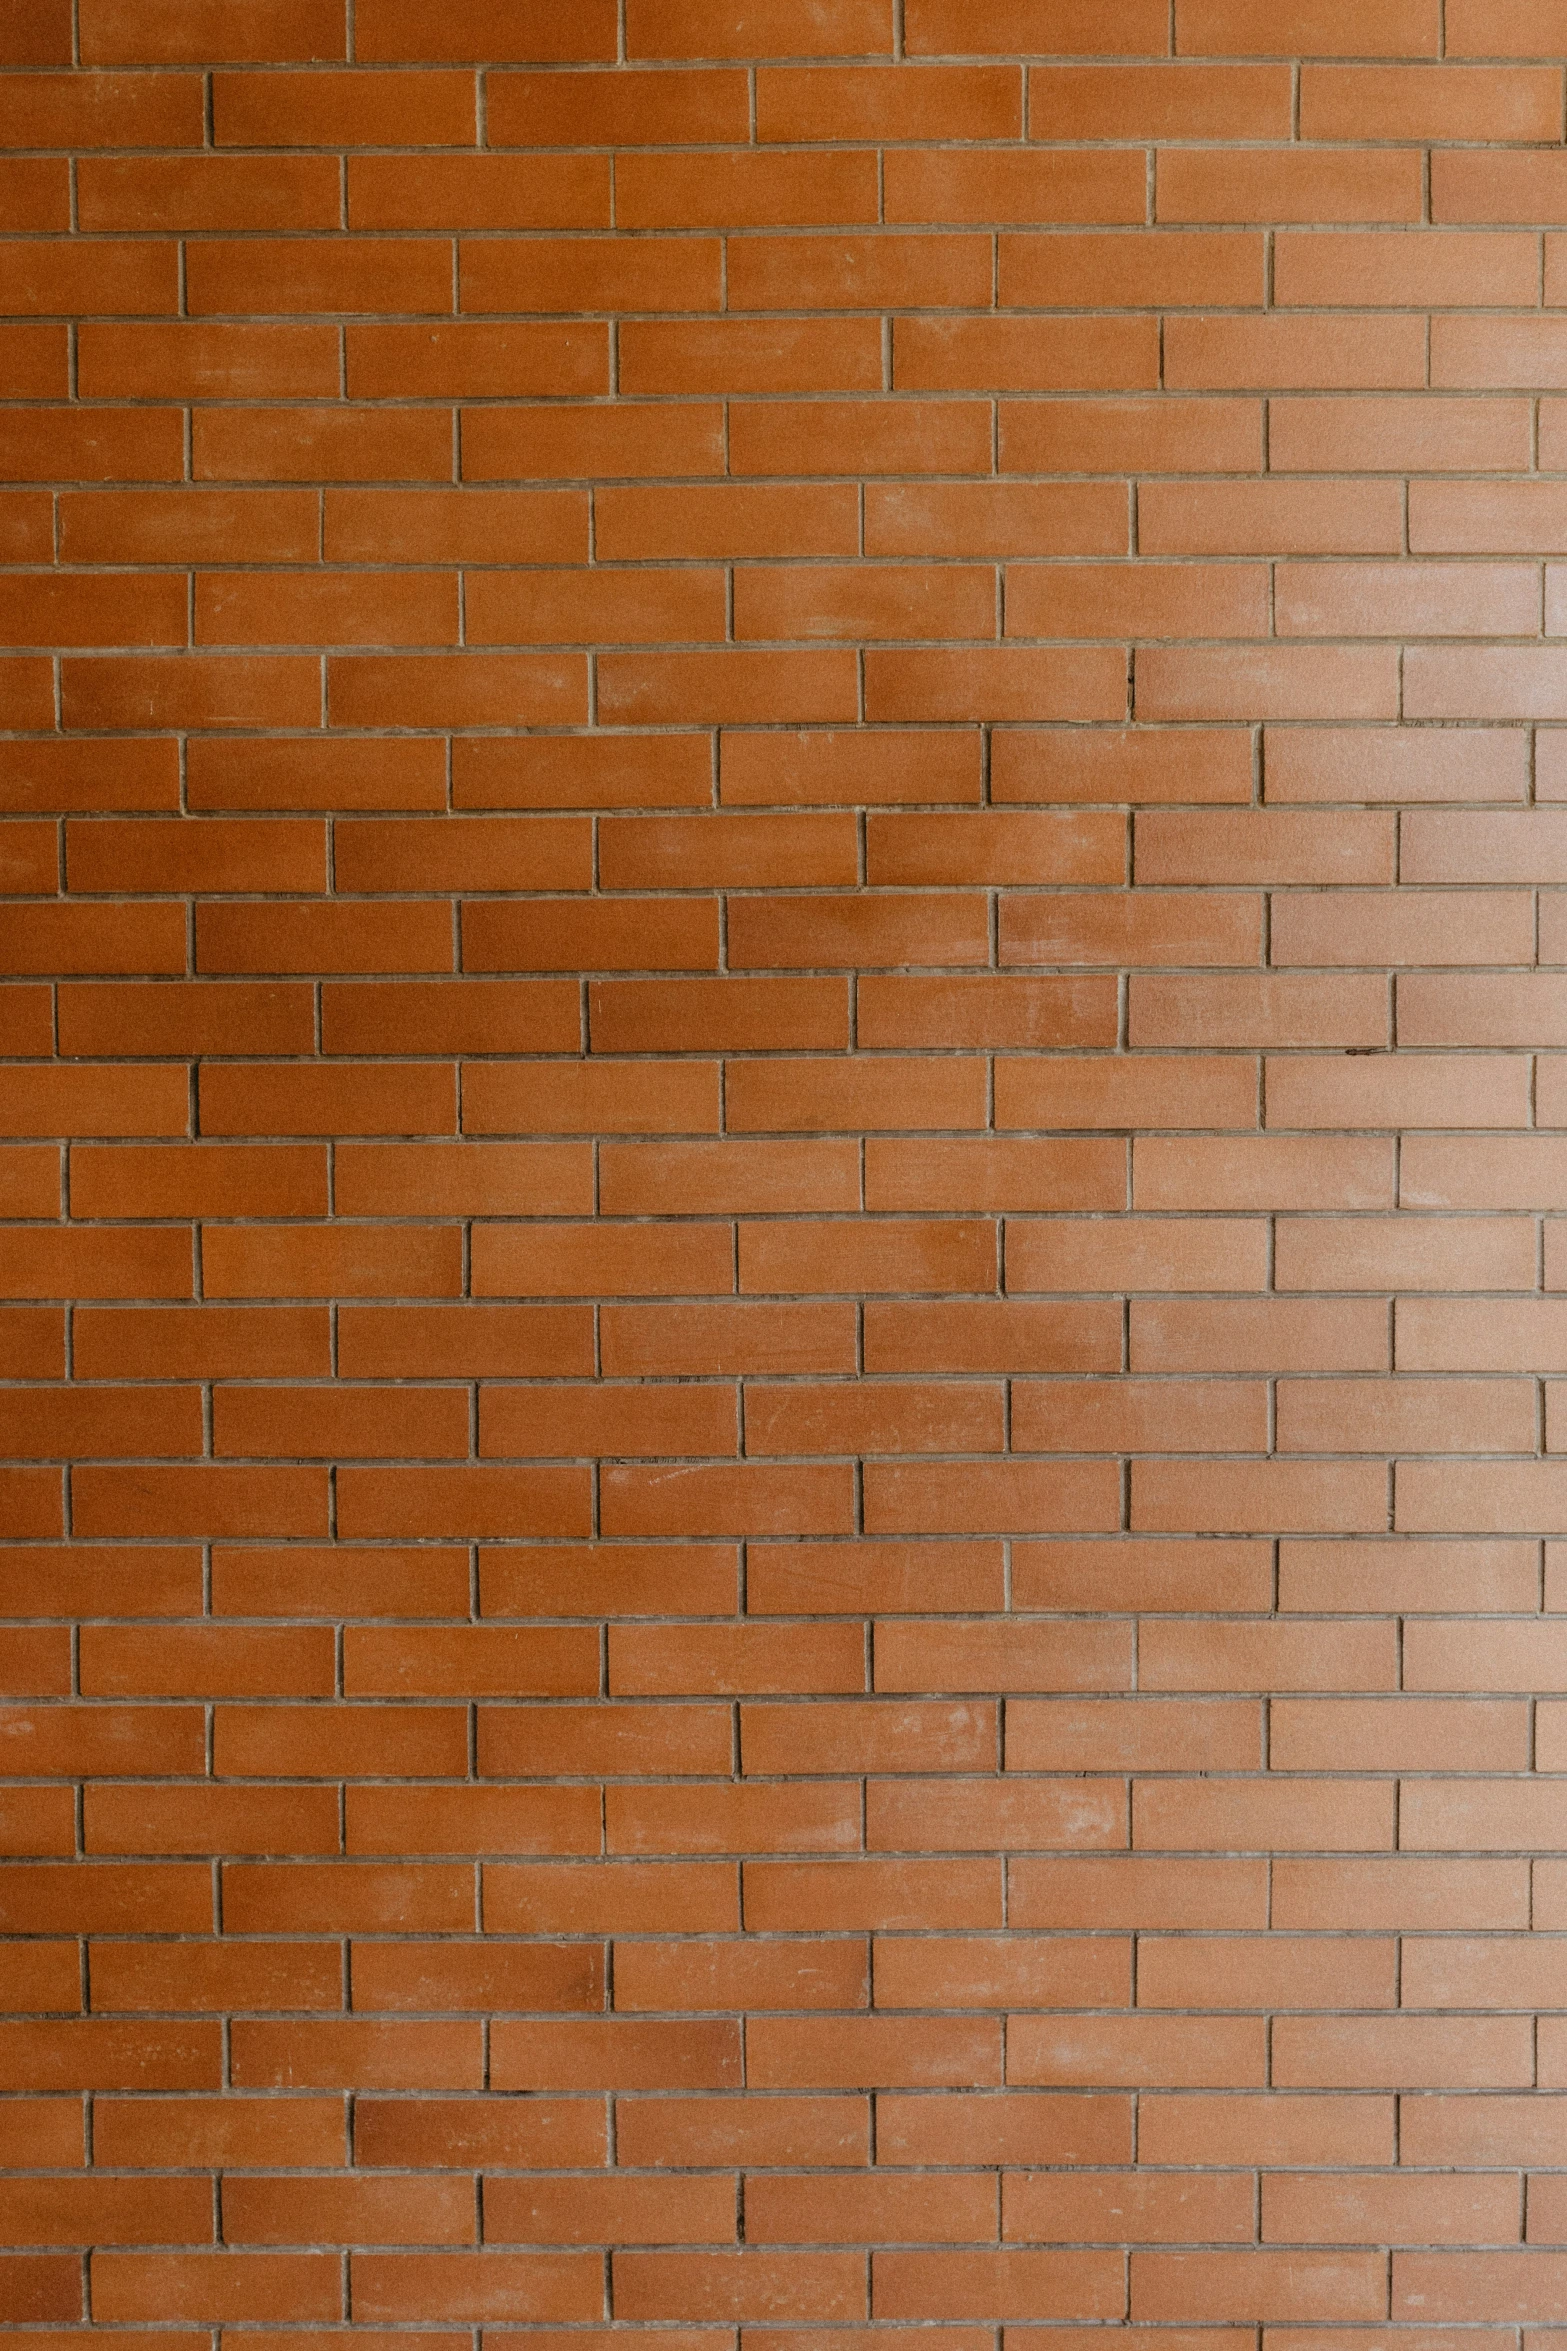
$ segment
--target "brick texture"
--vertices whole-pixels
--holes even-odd
[[[1134,2351],[1548,2351],[1567,2301],[1567,4],[1497,0],[0,0],[0,2343],[58,2351],[97,2331],[134,2351],[608,2351],[1083,2351],[1113,2325]]]

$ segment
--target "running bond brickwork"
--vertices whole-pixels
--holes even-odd
[[[1567,2293],[1567,3],[1487,0],[0,0],[0,1458],[0,2346],[37,2351],[325,2351],[1058,2351],[1267,2351],[1546,2351]]]

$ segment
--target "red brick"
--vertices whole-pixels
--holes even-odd
[[[866,496],[867,552],[877,555],[1041,556],[1075,554],[1125,555],[1129,538],[1124,498],[1120,488],[1090,484],[993,485],[947,483],[928,487],[913,483],[887,487],[869,485]]]
[[[455,644],[458,635],[455,584],[429,575],[379,575],[377,611],[369,610],[362,584],[351,577],[274,574],[268,576],[208,574],[197,581],[195,634],[199,643],[216,644],[365,643]]]
[[[207,155],[172,159],[127,160],[90,157],[81,165],[79,179],[79,226],[90,230],[161,229],[178,233],[188,230],[337,228],[342,224],[338,171],[329,157],[247,157]]]
[[[632,0],[628,29],[628,54],[659,58],[781,56],[826,57],[889,54],[892,46],[892,22],[887,0],[829,0],[803,26],[785,0],[768,0],[752,14],[735,7],[732,0],[672,0],[672,4],[655,5],[653,0]]]
[[[1301,399],[1274,402],[1270,408],[1270,462],[1277,471],[1313,473],[1343,462],[1348,449],[1372,472],[1401,471],[1407,466],[1432,471],[1511,470],[1521,463],[1528,412],[1525,403],[1444,398],[1416,402],[1363,398],[1328,401]],[[1503,513],[1519,492],[1501,484],[1486,487],[1485,499]],[[1422,483],[1412,489],[1412,507],[1418,515],[1429,497],[1444,498],[1443,485]],[[1411,544],[1418,550],[1424,542],[1412,531]]]
[[[159,1931],[203,1935],[212,1931],[211,1865],[94,1863],[89,1870],[78,1862],[69,1865],[17,1864],[7,1871],[5,1918],[7,1930],[27,1934],[149,1932],[157,1922]],[[112,2032],[106,2042],[100,2033],[100,2050],[123,2052],[128,2044]],[[135,2077],[124,2086],[141,2086]]]
[[[186,2090],[216,2088],[219,2074],[219,2028],[214,2022],[129,2026],[112,2021],[87,2019],[33,2026],[13,2022],[0,2028],[0,2062],[7,2088],[63,2090],[87,2087],[96,2074],[98,2087],[119,2089]]]
[[[1426,368],[1425,338],[1422,323],[1414,319],[1346,321],[1330,329],[1325,323],[1276,316],[1267,318],[1171,318],[1166,329],[1165,378],[1177,389],[1308,389],[1417,388],[1424,385]]]
[[[422,1708],[402,1716],[385,1709],[316,1710],[276,1705],[249,1708],[236,1705],[220,1708],[215,1721],[214,1750],[220,1769],[241,1771],[264,1777],[329,1776],[337,1769],[357,1773],[389,1768],[411,1778],[451,1772],[466,1750],[466,1724],[456,1709]],[[242,1604],[253,1596],[232,1576],[224,1586],[239,1613],[254,1613]],[[321,1563],[322,1552],[284,1555],[291,1561]],[[292,1595],[276,1590],[265,1596],[274,1608]],[[316,1613],[328,1613],[328,1592],[318,1592]],[[426,1590],[415,1604],[429,1608],[430,1596]]]
[[[899,652],[874,652],[866,656],[866,716],[878,720],[950,721],[977,709],[993,720],[1119,719],[1126,715],[1125,665],[1119,651],[1004,648],[911,655]]]
[[[1355,498],[1329,493],[1324,486],[1271,479],[1265,482],[1151,483],[1139,498],[1139,549],[1145,554],[1396,554],[1402,534],[1401,500],[1387,489],[1364,485]]]
[[[338,389],[338,335],[327,326],[192,325],[88,325],[78,330],[78,379],[84,395],[114,398],[221,398],[242,392],[282,398],[328,394]]]
[[[1146,208],[1143,168],[1137,153],[943,151],[932,149],[893,149],[886,161],[886,220],[892,224],[1035,224],[1046,219],[1060,224],[1143,223]]]
[[[103,730],[135,725],[154,728],[214,728],[276,725],[311,726],[320,723],[320,660],[304,656],[202,654],[180,657],[70,659],[63,665],[62,702],[67,726]]]
[[[433,28],[410,0],[370,0],[365,23],[358,28],[357,54],[365,58],[401,61],[438,57],[567,62],[598,59],[615,54],[613,16],[604,0],[590,0],[570,27],[562,27],[537,0],[493,0],[469,24]]]
[[[478,737],[453,744],[453,805],[462,809],[551,807],[702,806],[710,799],[711,755],[707,739],[694,733],[682,736],[507,738]]]
[[[1048,404],[1001,402],[999,409],[1001,468],[1010,473],[1062,466],[1094,474],[1116,474],[1129,468],[1203,474],[1217,465],[1248,473],[1261,469],[1261,401],[1162,398],[1158,401],[1104,398],[1095,400],[1061,399]]]
[[[995,1389],[956,1390],[935,1383],[889,1383],[858,1393],[842,1384],[776,1389],[753,1387],[746,1391],[748,1445],[759,1453],[829,1452],[850,1449],[873,1453],[945,1451],[944,1438],[972,1452],[999,1451],[1002,1445],[1001,1398]],[[814,1595],[827,1613],[828,1595],[839,1588],[832,1553],[821,1561],[822,1580]],[[895,1564],[889,1561],[887,1575],[890,1592],[903,1589]],[[921,1588],[918,1567],[911,1560],[914,1590]],[[872,1591],[879,1589],[881,1579],[870,1569]],[[875,1605],[898,1605],[890,1598]],[[841,1589],[853,1589],[852,1577]]]
[[[168,810],[178,806],[177,748],[174,744],[148,739],[115,745],[114,776],[107,772],[111,764],[97,744],[37,741],[14,744],[5,777],[0,783],[0,805],[9,813],[38,813],[114,806]]]
[[[616,723],[668,724],[675,717],[707,724],[735,724],[765,721],[799,723],[852,720],[856,696],[853,656],[826,652],[760,652],[724,649],[714,651],[647,654],[609,653],[599,663],[601,716]]]
[[[308,2234],[327,2242],[394,2239],[413,2244],[447,2244],[468,2242],[474,2228],[461,2181],[415,2184],[399,2180],[288,2181],[236,2179],[227,2184],[226,2236],[231,2244],[286,2244]],[[308,2208],[315,2225],[307,2230],[302,2225]]]
[[[320,482],[371,481],[450,482],[453,473],[451,415],[437,409],[233,408],[204,411],[194,417],[192,429],[193,471],[196,480]]]
[[[830,2175],[819,2180],[760,2179],[748,2184],[748,2242],[963,2242],[992,2240],[996,2232],[996,2195],[993,2183],[982,2179],[936,2181]]]
[[[460,146],[473,144],[476,128],[474,80],[462,73],[382,74],[340,73],[215,75],[212,100],[216,142],[221,146]]]
[[[781,2317],[844,2320],[865,2316],[864,2257],[848,2253],[792,2253],[757,2249],[727,2254],[665,2254],[617,2251],[614,2256],[618,2308],[634,2318],[660,2318],[679,2315],[704,2320],[750,2320]]]
[[[603,329],[591,324],[529,324],[503,327],[468,322],[442,327],[351,325],[345,332],[347,388],[352,396],[371,398],[399,395],[418,397],[539,396],[592,393],[608,389],[608,345]]]
[[[0,164],[0,229],[10,232],[65,231],[70,227],[69,163],[63,157],[56,159],[3,160]]]
[[[1120,2315],[1124,2305],[1123,2261],[1120,2253],[1009,2251],[978,2253],[876,2252],[873,2269],[873,2309],[878,2317],[913,2319],[1103,2318]]]
[[[1264,139],[1290,135],[1289,87],[1281,67],[1182,65],[1176,67],[1118,66],[1033,67],[1030,76],[1030,130],[1033,137],[1072,139]]]
[[[1133,2318],[1226,2320],[1315,2318],[1332,2322],[1380,2317],[1385,2291],[1385,2256],[1371,2252],[1299,2255],[1259,2251],[1239,2253],[1136,2253],[1132,2262],[1131,2307]]]
[[[1393,2103],[1391,2098],[1350,2095],[1328,2100],[1272,2092],[1263,2096],[1238,2095],[1157,2097],[1143,2102],[1146,2159],[1152,2162],[1372,2164],[1390,2162],[1393,2148]]]
[[[877,219],[877,175],[874,155],[849,152],[771,154],[740,148],[705,155],[626,153],[616,168],[616,211],[618,224],[630,229],[743,227],[870,224]]]
[[[731,411],[730,452],[734,472],[742,476],[772,476],[809,472],[832,475],[978,474],[990,471],[991,425],[989,405],[973,398],[903,400],[860,398],[846,401],[772,402],[765,408],[740,404]]]
[[[1216,2351],[1239,2324],[1331,2351],[1389,2315],[1428,2350],[1560,2315],[1551,2103],[1567,2065],[1554,1937],[1567,1912],[1549,1780],[1566,1749],[1559,1373],[1567,1369],[1563,622],[1561,0],[1122,0],[848,0],[480,2],[450,23],[399,0],[98,0],[0,7],[0,288],[13,407],[1,428],[3,936],[0,1341],[5,1708],[0,2063],[31,2166],[5,2192],[0,2315],[56,2351],[84,2308],[157,2351],[171,2323],[261,2329],[279,2351],[351,2313],[383,2351],[404,2331],[673,2329],[673,2351],[851,2351],[863,2324],[989,2351],[996,2322]]]
[[[75,1479],[74,1524],[77,1532],[92,1535],[320,1535],[326,1532],[327,1500],[324,1472],[266,1467],[252,1470],[215,1466],[184,1469],[125,1471],[106,1468],[81,1470]]]
[[[1011,0],[978,22],[955,0],[911,0],[907,10],[906,36],[910,54],[1050,52],[1125,55],[1164,55],[1168,48],[1169,20],[1155,0],[1134,0],[1107,25],[1100,11],[1075,0]]]
[[[584,2099],[445,2098],[437,2104],[424,2100],[363,2097],[355,2101],[355,2152],[363,2164],[387,2166],[407,2161],[524,2164],[536,2157],[551,2161],[573,2159],[586,2166],[602,2162],[606,2135],[603,2106]]]
[[[986,961],[985,901],[976,894],[953,894],[933,904],[929,898],[888,892],[877,896],[837,895],[743,898],[731,908],[731,959],[736,968],[785,970],[827,966],[889,968],[918,962],[972,966]]]
[[[1008,636],[1141,637],[1186,633],[1243,638],[1260,633],[1264,603],[1262,575],[1252,566],[1078,566],[1067,576],[1038,567],[1012,567],[1007,574],[1007,632]],[[1221,776],[1209,780],[1201,797],[1226,797]]]
[[[686,72],[497,73],[488,82],[486,117],[490,143],[500,146],[647,146],[744,140],[749,136],[749,95],[744,74],[731,70]]]
[[[1346,0],[1294,0],[1278,15],[1255,0],[1177,0],[1177,47],[1184,53],[1233,55],[1276,54],[1280,42],[1307,55],[1350,57],[1435,57],[1438,44],[1438,15],[1430,0],[1379,0],[1363,9],[1346,5]]]
[[[1370,147],[1329,156],[1297,147],[1257,148],[1238,154],[1215,149],[1170,147],[1159,155],[1155,215],[1161,223],[1414,223],[1421,217],[1421,187],[1416,154]]]
[[[256,10],[238,18],[226,0],[202,0],[195,6],[174,5],[172,0],[89,0],[81,30],[84,62],[122,62],[140,65],[188,62],[253,62],[334,60],[346,55],[344,12],[339,0],[261,0]]]
[[[676,1075],[667,1070],[663,1086],[649,1086],[645,1071],[633,1064],[591,1061],[559,1064],[543,1071],[535,1064],[521,1084],[516,1068],[470,1063],[464,1069],[464,1124],[468,1134],[534,1132],[592,1133],[715,1132],[719,1124],[717,1064],[688,1064]],[[580,1019],[572,988],[571,1018],[574,1024]]]
[[[1233,2179],[1189,2184],[1111,2175],[1102,2180],[1058,2184],[1009,2178],[1005,2187],[1004,2235],[1025,2238],[1071,2234],[1091,2240],[1129,2235],[1134,2243],[1159,2242],[1199,2235],[1215,2241],[1243,2239],[1251,2235],[1250,2199],[1240,2181]],[[1113,2219],[1124,2219],[1128,2225],[1123,2231],[1110,2226]]]
[[[924,391],[999,390],[1013,391],[1153,389],[1159,377],[1158,344],[1153,322],[1133,319],[1075,320],[997,318],[992,320],[898,320],[894,335],[894,380],[899,389]]]
[[[1548,6],[1536,15],[1532,9],[1526,13],[1509,0],[1500,5],[1477,5],[1477,0],[1458,0],[1450,33],[1449,55],[1460,56],[1501,54],[1524,57],[1536,53],[1533,40],[1555,26],[1555,9]]]
[[[557,408],[476,409],[464,412],[462,424],[463,480],[578,478],[610,470],[620,477],[658,476],[672,473],[715,474],[723,471],[722,409],[715,404],[693,404],[672,410],[653,406],[600,409],[564,404]],[[449,478],[449,456],[439,478]]]
[[[8,63],[32,65],[59,64],[69,65],[72,61],[72,26],[70,9],[55,0],[52,6],[24,9],[11,2],[3,18],[3,52]]]
[[[1396,654],[1369,645],[1316,651],[1306,647],[1282,646],[1273,651],[1219,652],[1152,648],[1138,656],[1135,715],[1152,719],[1209,720],[1261,715],[1272,719],[1304,719],[1324,716],[1393,717],[1398,697]],[[1427,661],[1417,649],[1409,658],[1423,666],[1409,688],[1411,715],[1492,715],[1487,706],[1497,693],[1520,690],[1517,682],[1486,669],[1483,653],[1459,660],[1444,690],[1426,687]],[[1548,713],[1558,697],[1550,674],[1522,670]],[[1460,714],[1423,708],[1426,701],[1458,700],[1465,706]],[[1509,664],[1514,673],[1527,654]]]
[[[1395,1947],[1390,1939],[1334,1937],[1254,1938],[1148,1937],[1138,1947],[1143,2004],[1155,2007],[1220,2006],[1232,2002],[1249,2005],[1311,2005],[1330,1991],[1338,1995],[1339,2005],[1381,2009],[1393,2005]]]
[[[330,1368],[330,1322],[324,1310],[218,1307],[122,1308],[82,1306],[76,1315],[76,1366],[82,1377],[134,1374],[139,1377],[268,1375],[318,1376]]]
[[[426,155],[412,176],[399,156],[354,155],[347,164],[347,225],[356,230],[476,230],[604,228],[610,224],[608,157],[582,154],[540,161],[486,153],[474,155]]]
[[[1501,222],[1554,223],[1566,218],[1567,189],[1550,153],[1458,152],[1433,157],[1432,190],[1432,218],[1438,222]]]
[[[12,316],[57,317],[64,309],[127,317],[173,315],[178,307],[177,255],[171,247],[125,240],[76,247],[64,240],[26,239],[0,245],[0,296]],[[36,342],[39,388],[45,395],[60,390],[49,355],[53,337],[43,336]],[[8,334],[6,341],[15,354],[20,385],[25,353],[33,338],[20,339]],[[3,84],[8,96],[16,90],[14,80]]]
[[[1282,1925],[1374,1926],[1467,1927],[1483,1916],[1489,1927],[1521,1925],[1526,1901],[1525,1881],[1512,1861],[1388,1861],[1292,1862],[1280,1865],[1277,1901]],[[1428,2020],[1407,2019],[1418,2027]]]
[[[728,258],[730,300],[741,310],[793,309],[805,305],[830,311],[878,308],[885,302],[901,307],[989,302],[991,259],[987,241],[975,236],[868,235],[756,236],[732,245]],[[791,84],[804,80],[804,102],[836,111],[841,74],[776,77]],[[878,76],[880,88],[893,106],[903,102],[899,85],[908,85],[908,75]],[[999,101],[989,80],[978,102],[988,114],[997,111]],[[1004,76],[1009,93],[1021,91],[1017,81]],[[780,107],[790,102],[789,92],[774,97]],[[917,87],[911,104],[918,108],[923,94]]]

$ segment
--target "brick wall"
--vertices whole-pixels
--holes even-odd
[[[1567,811],[1567,4],[1522,0],[362,0],[5,0],[0,0],[0,969],[0,2316],[17,2351],[66,2351],[84,2320],[138,2350],[322,2351],[349,2322],[366,2351],[601,2351],[605,2328],[664,2351],[913,2350],[1081,2350],[1110,2321],[1179,2351],[1530,2351],[1567,2303],[1567,1549]]]

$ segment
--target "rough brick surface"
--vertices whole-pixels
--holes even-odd
[[[0,0],[0,2327],[20,2351],[62,2351],[91,2329],[136,2351],[608,2351],[610,2334],[670,2351],[1085,2351],[1112,2324],[1137,2351],[1546,2351],[1567,2289],[1567,4],[1496,0]]]

